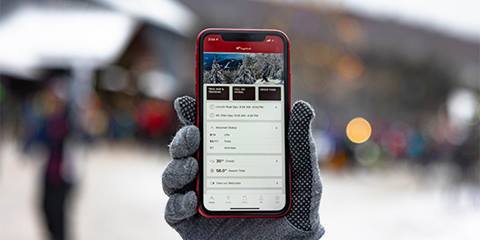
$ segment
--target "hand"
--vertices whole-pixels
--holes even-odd
[[[261,218],[205,218],[197,213],[196,208],[198,203],[196,194],[194,190],[194,181],[199,168],[197,160],[192,157],[199,147],[200,135],[198,128],[194,126],[196,113],[195,99],[186,96],[175,99],[174,106],[181,121],[185,126],[179,130],[170,145],[170,154],[173,159],[169,164],[163,174],[162,182],[165,193],[170,197],[165,210],[165,218],[168,224],[174,228],[184,239],[193,240],[204,239],[318,239],[323,235],[324,230],[319,221],[319,206],[322,190],[315,150],[315,146],[311,136],[310,124],[314,116],[314,112],[310,105],[303,101],[299,101],[294,104],[290,117],[288,135],[290,147],[292,164],[292,207],[290,211],[285,217],[273,219]]]

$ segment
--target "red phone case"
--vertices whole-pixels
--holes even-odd
[[[198,35],[196,40],[195,57],[195,72],[196,80],[195,84],[196,104],[196,126],[200,128],[199,115],[200,104],[201,100],[199,98],[199,66],[200,61],[199,56],[199,47],[200,41],[203,35],[209,32],[229,31],[244,32],[262,32],[266,31],[279,33],[283,35],[287,42],[287,50],[288,56],[287,61],[288,71],[287,80],[288,84],[286,101],[289,113],[291,110],[291,80],[290,57],[290,41],[287,35],[282,31],[274,29],[245,29],[223,28],[208,28],[201,31]],[[207,218],[279,218],[285,216],[290,210],[292,205],[291,188],[292,177],[291,170],[291,159],[288,160],[289,182],[288,180],[289,187],[288,208],[283,213],[272,215],[264,215],[260,212],[256,215],[210,215],[202,209],[203,203],[199,202],[197,205],[197,211],[203,216]],[[197,199],[200,199],[201,190],[200,189],[200,178],[197,174],[196,181],[196,189]],[[197,150],[196,157],[199,162],[199,166],[202,166],[200,152]]]

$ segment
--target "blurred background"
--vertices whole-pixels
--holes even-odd
[[[179,127],[172,105],[174,97],[194,94],[194,55],[196,34],[205,27],[277,28],[287,33],[292,43],[293,100],[304,99],[313,104],[317,114],[313,126],[324,189],[320,212],[327,231],[324,239],[477,239],[480,214],[480,25],[479,4],[475,1],[461,0],[457,1],[305,0],[296,1],[146,0],[0,0],[0,239],[181,239],[163,220],[163,210],[167,200],[161,189],[161,173],[169,160],[167,145]]]

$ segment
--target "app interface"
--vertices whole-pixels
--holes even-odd
[[[285,154],[284,90],[285,72],[282,40],[276,36],[267,36],[263,42],[224,42],[218,34],[205,37],[202,67],[203,80],[202,91],[204,109],[203,114],[203,168],[204,206],[211,211],[277,211],[283,209],[286,203]]]

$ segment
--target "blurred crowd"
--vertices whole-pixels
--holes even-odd
[[[400,164],[409,164],[424,169],[440,164],[449,164],[461,171],[460,175],[479,183],[478,166],[479,152],[478,123],[467,127],[467,129],[456,129],[444,124],[438,123],[422,128],[401,123],[379,122],[373,121],[374,132],[369,141],[361,144],[357,144],[350,141],[344,132],[328,132],[320,129],[313,133],[317,143],[319,162],[329,168],[338,171],[359,167],[366,168],[386,168]]]
[[[175,118],[171,102],[163,100],[139,96],[129,98],[121,97],[112,101],[105,100],[105,98],[115,98],[115,96],[101,97],[112,93],[97,91],[92,91],[81,105],[77,106],[72,99],[69,99],[68,87],[69,81],[68,76],[63,76],[59,78],[54,77],[50,80],[46,80],[39,86],[24,96],[20,100],[11,95],[5,104],[18,109],[18,119],[8,116],[4,116],[4,123],[10,127],[10,133],[20,137],[23,141],[26,149],[39,142],[44,142],[45,133],[40,126],[48,119],[58,104],[75,110],[75,114],[70,114],[69,118],[75,125],[76,136],[78,140],[89,142],[99,140],[122,141],[138,141],[148,143],[165,144],[175,129]]]

